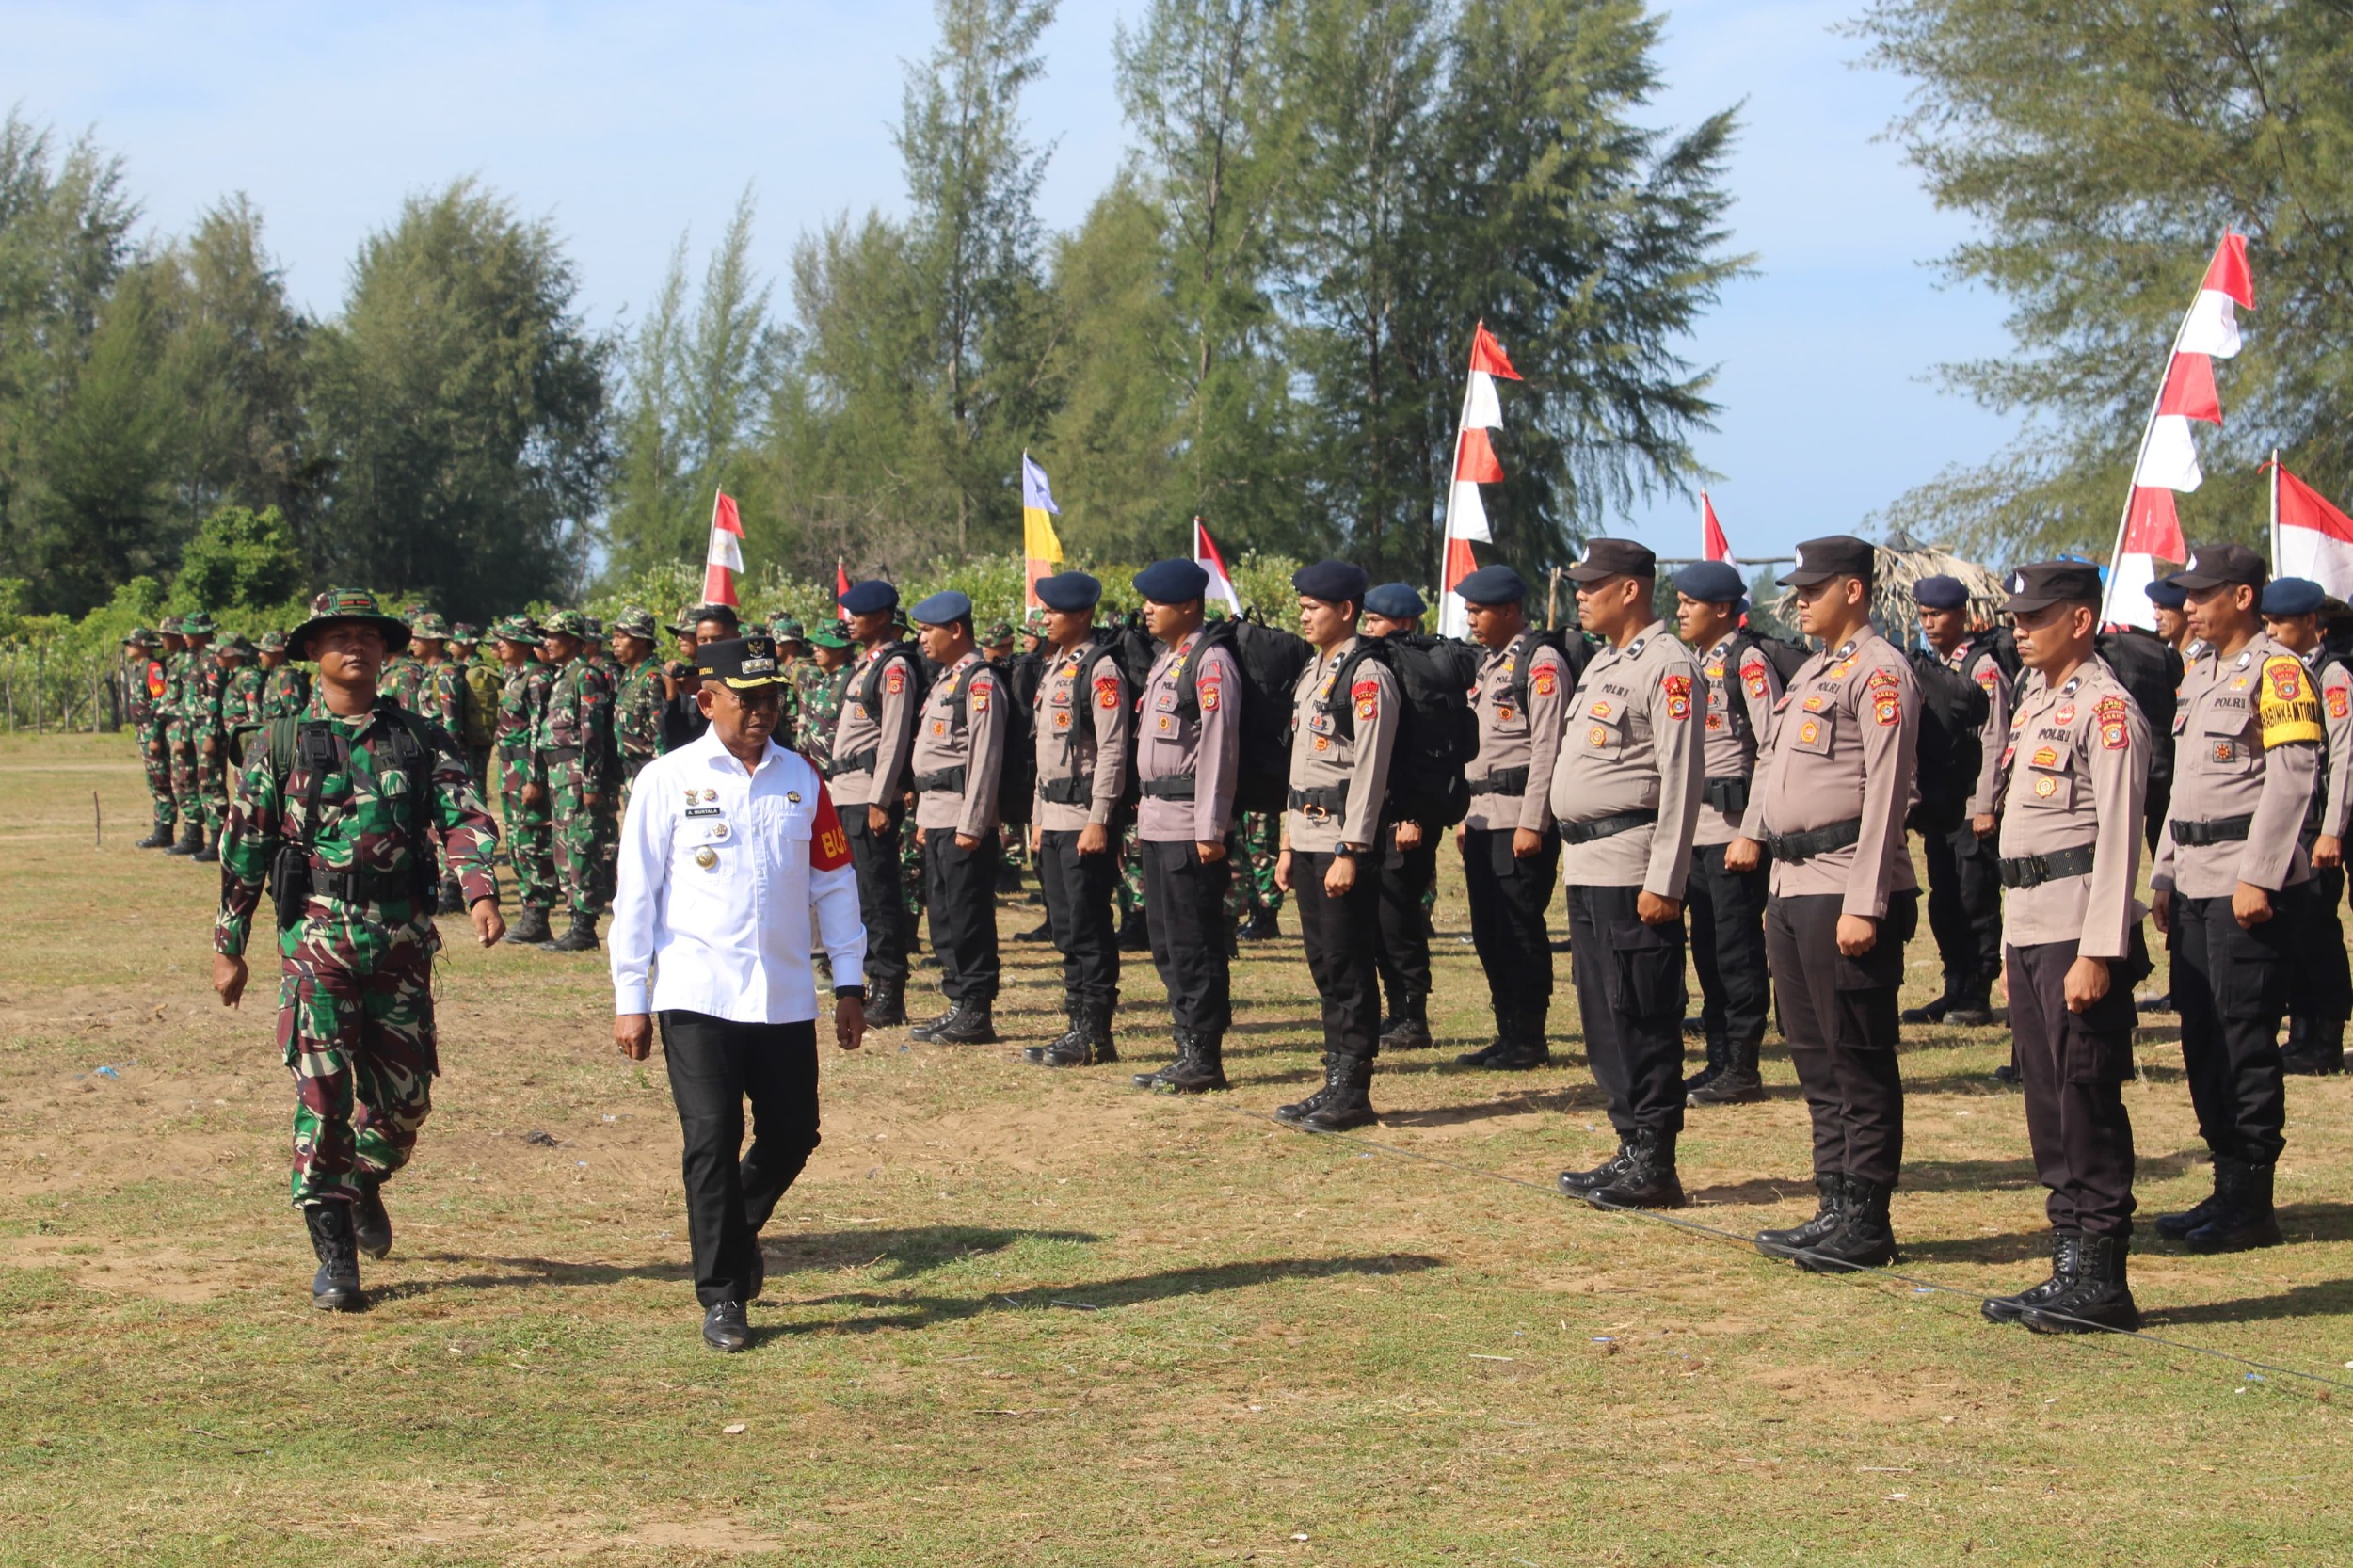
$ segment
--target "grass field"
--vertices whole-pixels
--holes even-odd
[[[1363,1140],[1306,1137],[1266,1119],[1315,1072],[1314,1009],[1295,940],[1244,950],[1228,1095],[1178,1102],[1131,1091],[1126,1068],[1049,1074],[1021,1064],[1017,1047],[1059,1028],[1059,987],[1041,949],[1009,943],[1001,1048],[927,1048],[885,1030],[855,1057],[825,1050],[824,1144],[774,1221],[753,1351],[723,1359],[699,1344],[665,1081],[613,1054],[601,958],[454,950],[442,972],[442,1077],[416,1161],[389,1192],[398,1237],[361,1317],[312,1311],[308,1242],[284,1196],[290,1095],[261,1002],[226,1014],[209,994],[210,870],[128,847],[145,829],[144,791],[125,739],[0,741],[0,1563],[2344,1563],[2353,1509],[2353,1139],[2345,1081],[2292,1080],[2281,1249],[2213,1260],[2147,1243],[2132,1263],[2154,1341],[2045,1339],[1980,1323],[1974,1299],[1898,1280],[1812,1277],[1707,1234],[1564,1204],[1551,1178],[1610,1146],[1576,1041],[1562,956],[1553,1069],[1502,1080],[1450,1065],[1485,1034],[1484,994],[1451,877],[1437,913],[1441,1051],[1385,1061],[1373,1090],[1385,1122]],[[2046,1239],[2018,1100],[1986,1079],[2008,1047],[2000,1032],[1912,1031],[1909,1160],[1895,1213],[1911,1279],[1978,1294],[2039,1280]],[[1769,1103],[1696,1116],[1682,1147],[1693,1223],[1743,1233],[1811,1212],[1804,1115],[1785,1057],[1769,1044]],[[2204,1180],[2170,1028],[2145,1030],[2133,1088],[2145,1211],[2201,1196]],[[1147,964],[1128,969],[1128,1049],[1158,1061],[1160,985]],[[2345,1390],[2247,1369],[2201,1347],[2345,1383]],[[1926,935],[1911,950],[1914,993],[1936,978]],[[1031,904],[1006,904],[1007,934],[1034,922]]]

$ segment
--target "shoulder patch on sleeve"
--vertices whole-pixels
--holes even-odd
[[[1553,696],[1559,689],[1557,665],[1547,664],[1536,666],[1531,675],[1531,687],[1536,696]]]
[[[2341,686],[2332,686],[2328,688],[2325,695],[2329,717],[2341,719],[2347,717],[2349,711],[2353,711],[2353,693],[2349,693],[2347,688]]]
[[[2112,694],[2101,698],[2094,708],[2094,715],[2102,747],[2112,750],[2126,749],[2129,744],[2128,708],[2124,696]]]
[[[1994,662],[1989,659],[1979,663],[1975,677],[1977,682],[1990,695],[2000,685],[2000,670]]]
[[[2274,655],[2264,663],[2258,716],[2263,744],[2266,749],[2288,744],[2323,742],[2324,737],[2319,706],[2307,670],[2297,659],[2288,655]]]
[[[906,673],[904,664],[894,663],[888,671],[886,684],[888,694],[894,696],[902,694],[906,688]]]
[[[1094,683],[1096,703],[1106,709],[1116,709],[1120,702],[1120,680],[1115,674],[1106,673],[1098,675]]]
[[[1868,691],[1874,721],[1881,727],[1893,727],[1900,724],[1902,710],[1900,687],[1891,679],[1885,685],[1878,683],[1876,674]]]
[[[818,786],[817,802],[810,845],[810,866],[813,871],[829,872],[849,865],[851,858],[845,834],[826,786],[821,778]]]

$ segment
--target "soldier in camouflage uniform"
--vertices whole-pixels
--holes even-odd
[[[198,796],[195,745],[182,711],[189,673],[195,662],[185,634],[184,617],[166,616],[159,631],[165,644],[165,690],[156,706],[165,732],[171,790],[178,818],[180,838],[165,851],[171,856],[191,856],[202,848],[202,809]]]
[[[1122,952],[1149,952],[1148,929],[1144,908],[1142,864],[1136,825],[1131,820],[1123,829],[1119,844],[1119,865],[1115,902],[1120,916],[1119,945]]]
[[[379,690],[412,712],[418,711],[417,692],[424,676],[424,664],[412,644],[388,658],[379,683]],[[421,606],[411,606],[399,617],[410,626],[413,638],[415,623],[427,614]]]
[[[252,736],[264,726],[265,678],[258,664],[255,646],[240,634],[226,639],[216,656],[223,670],[220,698],[221,728],[226,738],[226,751],[231,764],[241,769],[248,758]]]
[[[209,616],[200,613],[183,617],[183,631],[189,643],[192,661],[182,694],[181,710],[193,752],[196,795],[202,813],[201,845],[188,856],[196,863],[216,862],[220,837],[225,828],[228,809],[229,736],[222,720],[221,696],[227,672],[208,644],[215,628]]]
[[[125,636],[122,679],[124,720],[137,744],[152,798],[153,816],[150,837],[136,841],[135,848],[167,848],[172,843],[176,825],[176,808],[171,790],[169,748],[162,708],[168,686],[162,638],[154,632],[140,626]]]
[[[438,614],[424,611],[411,619],[411,647],[420,661],[421,670],[414,683],[412,711],[441,728],[463,746],[460,737],[463,719],[463,670],[448,651],[448,625]],[[464,911],[460,878],[454,864],[444,864],[436,909],[438,915],[456,915]],[[471,769],[478,793],[484,791],[480,776]]]
[[[1266,940],[1281,935],[1277,919],[1285,895],[1275,881],[1274,871],[1279,855],[1280,818],[1273,813],[1250,813],[1240,816],[1228,836],[1228,856],[1244,873],[1234,876],[1229,884],[1227,909],[1241,940]]]
[[[614,727],[615,690],[602,668],[587,657],[587,621],[578,611],[566,610],[552,615],[542,629],[542,648],[557,667],[537,741],[539,762],[552,795],[555,857],[570,915],[569,929],[548,946],[558,952],[597,951],[597,920],[610,907],[614,851],[617,845],[620,765]]]
[[[376,679],[387,643],[397,647],[408,632],[364,593],[330,594],[291,638],[294,650],[319,660],[320,688],[300,717],[276,720],[246,769],[224,848],[221,904],[215,931],[215,987],[227,1006],[237,1006],[248,980],[244,954],[265,882],[280,894],[278,1042],[297,1088],[291,1188],[320,1259],[312,1302],[325,1310],[363,1308],[357,1254],[385,1256],[392,1241],[381,1187],[407,1163],[430,1106],[430,1080],[438,1066],[430,969],[440,941],[428,906],[434,840],[462,871],[476,936],[486,947],[502,934],[494,874],[495,825],[472,788],[452,738],[379,698]]]
[[[651,656],[655,646],[656,630],[649,611],[632,605],[614,620],[611,636],[613,651],[622,669],[616,698],[614,728],[622,764],[620,809],[625,813],[632,785],[641,769],[662,751],[661,714],[668,695],[660,665]]]
[[[447,648],[452,663],[456,666],[459,684],[459,723],[452,729],[465,748],[469,763],[487,800],[494,790],[493,760],[499,706],[504,684],[504,671],[493,654],[482,647],[478,630],[467,623],[453,623]]]
[[[289,662],[286,634],[274,631],[264,633],[258,643],[260,666],[264,672],[263,717],[264,721],[301,712],[309,703],[311,684],[307,672]]]
[[[542,945],[552,938],[548,918],[558,888],[552,859],[551,803],[547,780],[540,769],[536,743],[552,682],[552,671],[536,658],[538,632],[526,617],[513,615],[493,628],[493,640],[504,672],[497,718],[496,742],[501,777],[500,793],[509,861],[516,879],[520,909],[517,920],[504,940],[520,945]]]
[[[822,774],[830,761],[833,737],[849,681],[847,671],[854,644],[838,623],[822,628],[809,637],[810,656],[792,664],[796,706],[802,719],[792,747],[820,768]]]

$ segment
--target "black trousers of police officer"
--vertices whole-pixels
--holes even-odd
[[[1064,984],[1069,997],[1105,1007],[1115,1004],[1119,992],[1120,958],[1112,903],[1119,867],[1115,843],[1099,853],[1081,855],[1077,847],[1080,830],[1042,829],[1036,864],[1051,940],[1064,958]]]
[[[1767,902],[1766,938],[1781,1023],[1811,1116],[1815,1171],[1893,1188],[1897,1181],[1903,1147],[1903,1091],[1897,1055],[1899,1028],[1898,992],[1903,970],[1903,947],[1917,926],[1916,895],[1893,894],[1871,950],[1852,959],[1839,952],[1836,934],[1844,895],[1833,893],[1772,897]]]
[[[2102,1000],[2082,1013],[2070,1012],[2064,998],[2064,979],[2075,960],[2079,943],[2069,941],[2007,948],[2010,1018],[2037,1177],[2049,1192],[2046,1209],[2052,1227],[2094,1236],[2129,1236],[2134,1208],[2135,1157],[2132,1129],[2121,1089],[2133,1070],[2132,1042],[2137,1016],[2132,995],[2134,967],[2110,959],[2110,988]]]
[[[1965,821],[1953,830],[1922,832],[1923,850],[1929,877],[1929,919],[1945,974],[1973,980],[1992,980],[2000,974],[2002,958],[2000,891],[1997,854],[1993,840],[1982,840]]]
[[[1229,927],[1225,916],[1225,903],[1233,868],[1229,857],[1204,863],[1193,841],[1138,840],[1151,952],[1168,995],[1174,1030],[1222,1037],[1230,1026],[1230,977],[1225,944]]]
[[[2341,913],[2346,879],[2343,866],[2313,872],[2308,912],[2295,934],[2301,938],[2301,955],[2291,970],[2290,1015],[2295,1023],[2342,1027],[2353,1014],[2353,962],[2349,962]]]
[[[1336,857],[1330,851],[1292,851],[1291,882],[1311,975],[1320,996],[1326,1055],[1369,1064],[1378,1052],[1380,1012],[1378,950],[1381,918],[1379,883],[1361,862],[1350,891],[1337,896],[1327,891],[1325,878]]]
[[[1763,1039],[1770,1004],[1764,922],[1770,871],[1764,858],[1753,872],[1733,872],[1723,864],[1729,845],[1694,846],[1686,892],[1692,963],[1702,992],[1701,1014],[1707,1040],[1746,1044]]]
[[[696,1296],[706,1308],[726,1301],[747,1302],[753,1294],[759,1232],[820,1143],[815,1022],[737,1023],[696,1012],[671,1010],[658,1014],[665,1063],[683,1135],[682,1168]],[[745,1099],[752,1111],[752,1143],[744,1149]]]
[[[1656,924],[1643,924],[1637,912],[1640,887],[1596,887],[1572,883],[1566,889],[1574,977],[1591,1071],[1607,1102],[1609,1117],[1622,1138],[1637,1131],[1675,1134],[1682,1129],[1686,1098],[1682,1084],[1682,1019],[1686,1000],[1683,981],[1687,935],[1682,916]]]
[[[1379,940],[1377,962],[1380,978],[1395,1011],[1401,1016],[1408,998],[1425,1000],[1431,993],[1430,920],[1423,902],[1434,879],[1439,830],[1424,824],[1418,844],[1408,850],[1396,842],[1396,824],[1382,828],[1379,854],[1368,857],[1367,868],[1377,872]]]
[[[2185,1065],[2201,1138],[2217,1157],[2272,1164],[2284,1147],[2284,1076],[2279,1032],[2291,991],[2291,972],[2304,952],[2300,927],[2316,917],[2317,888],[2311,880],[2270,894],[2273,917],[2249,929],[2238,925],[2231,896],[2171,900],[2168,940],[2172,952],[2171,995],[2181,1024]]]
[[[985,1006],[995,1002],[1000,985],[1000,959],[995,898],[1002,856],[1001,837],[994,827],[979,835],[973,846],[960,847],[952,826],[924,830],[925,899],[933,950],[942,968],[942,993],[951,1002]]]
[[[1513,828],[1470,828],[1464,830],[1462,848],[1474,945],[1489,984],[1493,1006],[1499,1018],[1515,1013],[1541,1019],[1548,1013],[1554,986],[1553,965],[1546,912],[1559,880],[1560,840],[1556,831],[1546,829],[1537,852],[1524,858],[1514,856]]]
[[[867,806],[841,807],[839,814],[849,844],[868,941],[864,970],[867,980],[904,984],[908,974],[907,948],[911,922],[904,903],[901,834],[911,830],[903,823],[904,808],[893,807],[883,829],[870,827]]]

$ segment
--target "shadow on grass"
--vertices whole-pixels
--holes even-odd
[[[1445,1266],[1444,1259],[1421,1255],[1383,1255],[1306,1259],[1281,1259],[1201,1266],[1079,1285],[1030,1287],[1017,1291],[955,1297],[851,1292],[773,1304],[801,1310],[840,1306],[865,1309],[856,1316],[835,1320],[778,1325],[762,1330],[761,1337],[867,1333],[888,1329],[917,1330],[968,1320],[984,1314],[1015,1311],[1102,1310],[1173,1298],[1244,1288],[1273,1282],[1417,1272]]]
[[[1432,1128],[1462,1125],[1490,1119],[1545,1112],[1561,1112],[1588,1109],[1601,1103],[1602,1096],[1589,1087],[1568,1086],[1506,1094],[1485,1101],[1414,1111],[1384,1111],[1381,1116],[1382,1126],[1393,1128]]]
[[[2353,1280],[2331,1280],[2293,1287],[2272,1294],[2155,1309],[2145,1309],[2147,1325],[2153,1329],[2206,1323],[2233,1323],[2313,1317],[2341,1317],[2353,1312]]]

